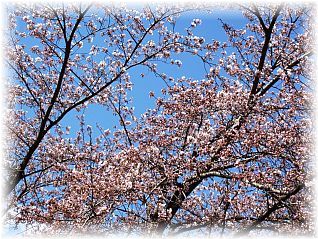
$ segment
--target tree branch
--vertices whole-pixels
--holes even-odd
[[[240,236],[248,234],[251,230],[256,229],[259,224],[260,224],[266,219],[274,212],[280,208],[283,207],[283,202],[287,201],[290,197],[296,194],[305,187],[305,184],[299,184],[294,190],[290,192],[285,196],[283,197],[276,203],[271,207],[262,215],[254,222],[248,227],[237,234],[238,235]]]
[[[257,74],[256,72],[254,80],[253,82],[252,89],[250,94],[250,98],[251,100],[251,96],[257,93],[257,90],[260,78],[260,73],[263,69],[267,53],[267,52],[271,38],[272,31],[276,21],[282,8],[282,5],[280,5],[275,12],[274,16],[273,16],[272,20],[268,29],[264,30],[265,36],[265,38],[263,46],[261,52],[261,54],[257,69]],[[259,15],[258,11],[257,10],[257,15]]]

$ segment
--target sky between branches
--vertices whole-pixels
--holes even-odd
[[[227,37],[222,26],[222,21],[238,28],[243,27],[246,23],[246,19],[239,10],[225,10],[217,9],[210,13],[204,12],[202,10],[185,13],[180,16],[176,22],[175,31],[181,34],[186,34],[185,29],[189,27],[194,19],[201,19],[202,23],[195,28],[195,35],[204,37],[207,42],[213,39],[223,42],[227,41]],[[132,90],[127,94],[133,99],[132,104],[135,109],[135,116],[139,116],[155,106],[155,99],[148,96],[152,90],[157,96],[161,95],[161,89],[166,86],[162,79],[156,76],[144,67],[138,66],[129,71],[133,85]],[[84,113],[85,117],[85,122],[93,127],[93,134],[99,134],[96,130],[96,122],[104,129],[111,129],[115,126],[119,126],[119,117],[112,112],[99,105],[90,105],[83,111],[77,112],[75,111],[71,112],[61,121],[61,125],[65,126],[67,125],[71,127],[70,136],[75,135],[79,127],[76,116]],[[196,80],[204,79],[207,69],[199,58],[188,53],[180,55],[174,54],[174,58],[182,61],[182,66],[167,64],[158,62],[158,66],[159,72],[163,72],[168,76],[174,77],[176,79],[183,76],[190,77]],[[99,44],[97,39],[95,45]],[[150,41],[152,39],[148,37]]]

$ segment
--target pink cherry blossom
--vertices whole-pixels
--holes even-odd
[[[313,129],[310,104],[313,97],[311,82],[313,35],[312,11],[309,6],[291,8],[288,4],[238,5],[246,19],[246,25],[236,29],[229,23],[219,20],[229,40],[224,42],[197,35],[195,27],[205,24],[198,17],[187,23],[190,27],[179,31],[175,30],[180,16],[193,8],[160,5],[156,8],[148,6],[135,10],[98,3],[90,5],[15,5],[9,11],[8,31],[11,37],[7,39],[5,55],[11,79],[8,85],[6,158],[4,162],[6,186],[6,222],[31,226],[31,233],[102,233],[107,236],[118,232],[142,234],[175,235],[201,228],[203,233],[214,233],[219,236],[252,233],[263,235],[269,231],[302,235],[313,233],[313,195],[312,140]],[[158,77],[166,84],[160,91],[150,90],[149,97],[156,105],[140,116],[136,113],[130,93],[134,88],[134,70],[139,70],[137,78]],[[97,123],[87,123],[86,113],[89,107],[98,105],[114,114],[119,123],[111,129],[105,129]],[[172,71],[161,72],[162,63],[181,71],[186,64],[185,56],[202,61],[204,76],[201,80],[186,75],[178,78]],[[76,114],[76,123],[70,126],[67,117]]]

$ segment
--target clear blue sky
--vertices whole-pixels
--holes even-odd
[[[238,27],[243,27],[246,22],[240,11],[222,11],[218,10],[211,13],[199,14],[198,12],[188,13],[181,16],[177,21],[175,31],[185,34],[185,28],[188,28],[194,18],[199,18],[202,20],[202,24],[198,26],[194,32],[195,35],[204,37],[207,42],[208,42],[214,39],[221,41],[226,41],[226,36],[222,27],[221,22],[217,19],[220,18],[225,22]],[[136,115],[138,117],[148,109],[154,108],[155,103],[155,99],[149,97],[149,92],[153,91],[159,95],[161,90],[165,85],[163,81],[159,78],[157,78],[151,73],[147,73],[147,70],[143,71],[147,74],[143,79],[140,75],[141,71],[141,66],[129,71],[134,86],[130,94],[132,97]],[[183,64],[181,68],[174,66],[157,63],[160,72],[164,72],[169,76],[176,78],[183,76],[191,77],[199,80],[203,78],[205,74],[203,63],[196,57],[189,54],[184,56],[180,54],[175,58],[182,61]],[[118,116],[114,116],[113,113],[98,105],[90,105],[85,111],[85,119],[87,124],[93,126],[94,135],[98,134],[98,130],[94,130],[97,123],[106,129],[112,129],[114,125],[118,125]],[[79,127],[79,123],[76,118],[79,113],[74,110],[67,115],[61,122],[61,126],[71,126],[71,132],[70,137],[74,136]],[[20,226],[17,231],[5,228],[4,233],[7,236],[17,235],[20,232],[24,230]],[[34,45],[34,42],[25,42],[26,45],[30,44]]]
[[[195,35],[204,37],[207,43],[214,39],[222,42],[227,40],[219,18],[233,26],[238,27],[243,27],[246,22],[240,11],[230,11],[218,10],[211,13],[204,13],[194,12],[183,14],[177,21],[175,31],[185,34],[185,28],[189,27],[193,19],[198,18],[202,20],[202,24],[198,26],[194,32]],[[133,85],[133,89],[129,94],[133,99],[133,104],[135,108],[136,117],[138,117],[148,109],[154,108],[155,102],[155,98],[149,98],[149,91],[155,91],[156,95],[160,95],[160,91],[165,85],[162,80],[151,73],[147,73],[147,70],[143,70],[142,67],[136,67],[129,71]],[[191,77],[199,80],[204,78],[205,72],[202,61],[198,57],[188,54],[178,54],[175,59],[178,59],[182,61],[182,67],[180,68],[174,65],[169,65],[158,62],[158,66],[159,72],[163,72],[170,76],[177,78],[182,76]],[[114,116],[113,113],[108,111],[101,106],[95,105],[90,105],[85,111],[85,121],[95,129],[97,123],[104,128],[112,129],[114,125],[118,125],[118,116]],[[79,124],[75,117],[79,112],[73,111],[62,120],[61,124],[64,126],[71,125],[71,135],[74,135],[79,126]],[[140,75],[141,71],[147,74],[142,78]],[[96,129],[94,134],[98,133]]]

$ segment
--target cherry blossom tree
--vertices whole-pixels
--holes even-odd
[[[9,161],[10,177],[8,189],[9,194],[25,177],[26,171],[30,166],[30,161],[36,161],[34,157],[52,129],[58,134],[62,133],[59,123],[69,112],[75,109],[79,111],[91,103],[103,104],[112,107],[109,98],[113,98],[114,103],[118,101],[116,94],[121,96],[122,101],[126,101],[124,93],[132,87],[128,70],[142,64],[156,73],[156,65],[148,60],[156,58],[161,59],[169,58],[171,49],[184,50],[186,44],[167,27],[182,10],[161,8],[154,11],[150,8],[146,8],[141,12],[112,7],[96,6],[83,7],[65,6],[61,7],[19,6],[9,15],[9,23],[11,31],[9,46],[7,50],[8,65],[17,79],[17,84],[10,88],[10,112],[17,121],[9,125],[9,129],[14,135],[15,144]],[[156,43],[152,40],[146,40],[146,38],[153,35],[156,30],[155,38],[161,40]],[[32,113],[27,114],[26,109],[30,110]],[[94,44],[95,41],[102,46]],[[29,45],[30,40],[34,45]],[[94,37],[100,39],[94,41]],[[17,110],[16,106],[21,106]]]
[[[9,121],[7,125],[10,132],[7,166],[9,218],[18,223],[45,226],[44,232],[145,233],[156,233],[164,235],[174,235],[201,228],[208,233],[257,233],[262,231],[308,233],[313,232],[312,213],[312,179],[311,150],[312,140],[310,71],[312,50],[311,11],[305,6],[293,7],[283,5],[239,6],[247,20],[247,25],[238,30],[220,19],[228,38],[228,42],[208,41],[194,34],[200,19],[194,19],[184,35],[173,30],[178,17],[186,9],[169,6],[154,9],[146,7],[139,11],[98,5],[84,7],[64,6],[60,7],[16,6],[10,16],[11,45],[7,52],[7,62],[15,77],[9,89]],[[127,94],[133,85],[128,71],[140,64],[167,82],[160,95],[150,92],[150,97],[156,101],[156,106],[139,117],[135,115]],[[102,104],[118,116],[121,126],[112,131],[98,127],[97,137],[93,128],[85,123],[85,116],[79,116],[80,129],[75,137],[69,137],[69,128],[61,125],[62,118],[74,109],[80,111],[91,104]],[[172,59],[174,54],[188,54],[202,61],[207,71],[204,79],[197,80],[186,77],[177,78],[158,72],[156,62],[170,62],[181,67],[181,62]],[[26,44],[26,39],[31,39],[36,45]]]

